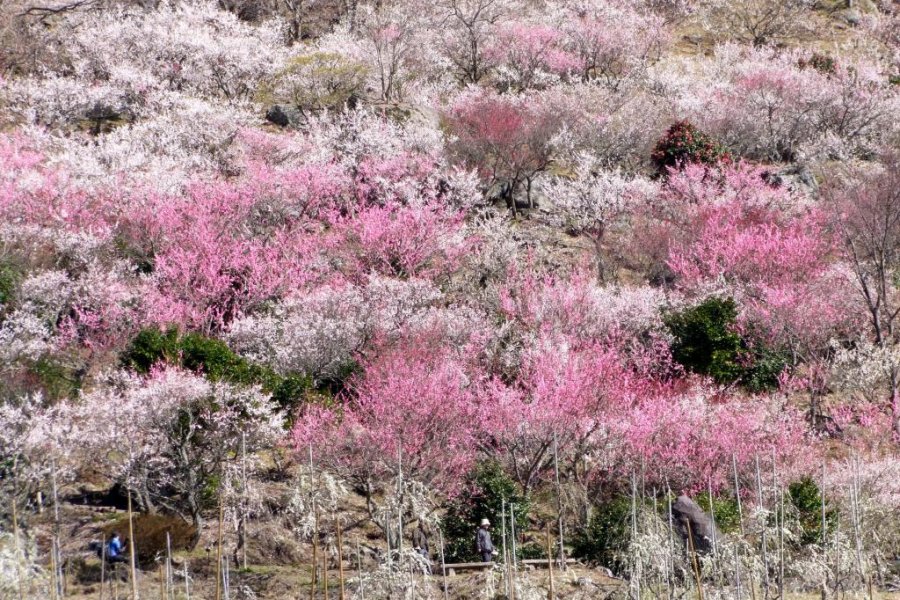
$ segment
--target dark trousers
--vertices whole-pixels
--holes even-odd
[[[126,563],[127,561],[124,555],[120,555],[122,554],[112,557],[107,555],[105,558],[107,563],[111,564],[118,563]]]
[[[493,553],[489,551],[486,551],[481,553],[482,558],[482,562],[487,563],[493,562],[492,561],[493,557]]]

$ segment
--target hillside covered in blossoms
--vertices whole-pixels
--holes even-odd
[[[183,598],[467,598],[672,598],[704,592],[716,599],[888,593],[900,581],[900,206],[900,6],[881,0],[5,0],[0,7],[0,597],[16,599],[113,596]],[[440,564],[476,561],[475,535],[481,519],[493,521],[494,568],[442,578]],[[692,532],[679,508],[688,497],[711,522],[711,534]],[[127,538],[124,569],[107,567],[106,543],[114,530]],[[579,561],[564,572],[561,555]],[[527,573],[525,559],[545,560]]]

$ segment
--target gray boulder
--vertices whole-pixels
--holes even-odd
[[[689,497],[683,495],[678,497],[672,507],[673,518],[675,526],[685,543],[688,543],[688,531],[692,534],[694,548],[699,553],[710,553],[713,548],[713,540],[721,539],[721,534],[716,528],[710,515]]]

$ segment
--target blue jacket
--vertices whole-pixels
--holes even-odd
[[[118,537],[113,537],[108,543],[106,552],[108,557],[112,558],[116,557],[120,555],[122,550],[122,543]]]

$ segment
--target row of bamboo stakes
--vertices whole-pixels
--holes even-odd
[[[507,597],[515,600],[517,571],[515,521],[515,504],[510,504],[509,517],[511,548],[507,545],[507,506],[504,498],[502,505],[502,537],[504,576]],[[865,572],[861,536],[858,469],[858,461],[850,494],[851,514],[857,569],[861,578],[867,584],[870,599],[873,594],[873,579]],[[59,600],[65,596],[65,578],[60,561],[58,500],[54,476],[53,481],[55,532],[51,545],[51,600]],[[778,531],[778,565],[777,590],[779,599],[783,596],[784,562],[784,487],[778,485],[775,459],[773,455],[772,485],[776,495],[775,524]],[[229,599],[230,578],[227,560],[222,557],[224,529],[224,500],[220,497],[216,558],[216,573],[215,600]],[[133,519],[132,496],[128,493],[129,563],[131,578],[131,599],[139,600]],[[26,600],[25,578],[22,572],[19,523],[15,498],[12,504],[12,520],[19,600]],[[160,565],[160,600],[169,600],[174,589],[170,539],[167,539],[166,563]],[[318,545],[320,521],[317,509],[313,539],[310,599],[314,599],[319,586],[318,575]],[[346,600],[343,558],[343,532],[339,521],[335,519],[337,541],[339,582],[338,599]],[[688,549],[696,586],[698,600],[703,600],[702,580],[692,533],[688,522]],[[770,567],[765,527],[760,532],[760,546],[763,565],[761,581],[767,598],[771,584],[769,578]],[[549,523],[546,532],[548,567],[548,598],[555,598],[553,567],[553,550]],[[736,459],[733,455],[734,485],[742,540],[746,535]],[[821,528],[823,550],[826,542],[825,468],[823,464],[820,489],[822,496]],[[637,476],[632,476],[632,534],[638,533],[637,505]],[[743,591],[739,551],[736,555],[735,584],[737,599],[741,600]],[[103,600],[106,572],[106,540],[102,540],[100,600]],[[764,505],[762,476],[758,456],[756,462],[756,484],[759,507]],[[440,534],[440,551],[444,598],[448,598],[443,539]],[[322,552],[324,598],[328,599],[328,554]],[[357,563],[361,598],[365,598],[363,583],[360,545],[357,539]],[[560,568],[565,569],[562,534],[561,504],[558,499],[560,533],[559,548]],[[674,549],[671,489],[668,490],[669,539]],[[668,597],[672,597],[674,558],[672,553],[671,572],[667,566]],[[191,600],[187,560],[183,571],[186,600]],[[715,525],[713,489],[710,480],[708,489],[711,517]],[[641,598],[640,564],[634,582],[635,596]],[[751,576],[749,583],[751,599],[757,600],[755,578]],[[559,482],[556,447],[554,442],[554,465],[557,487]],[[718,561],[718,542],[714,537],[712,544],[714,561]],[[112,579],[114,600],[118,600],[118,580]],[[246,566],[246,547],[243,560]]]

